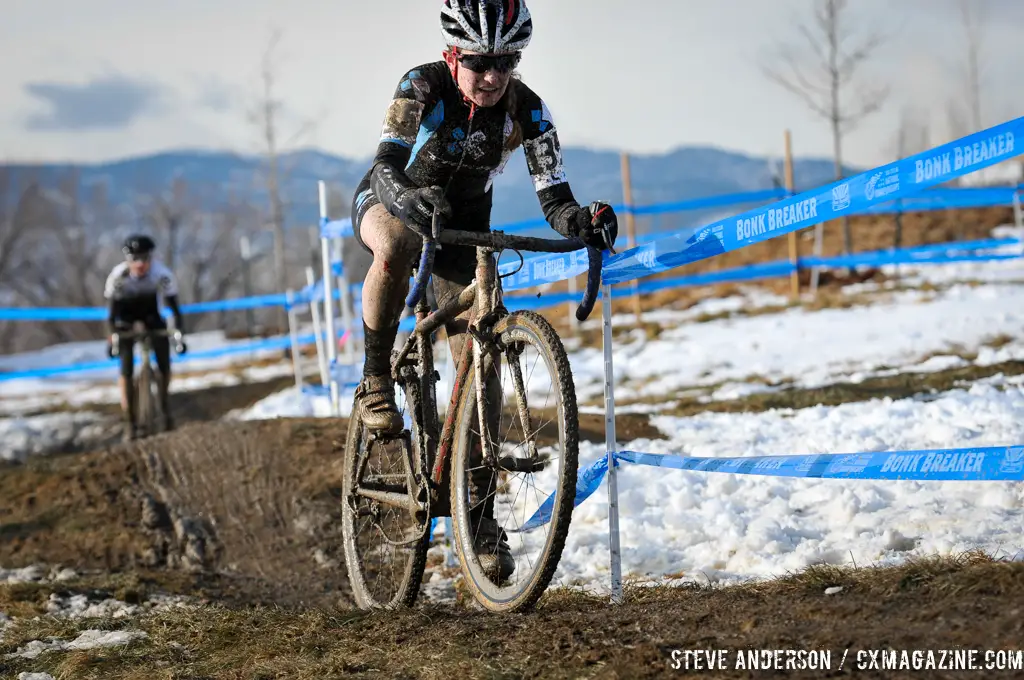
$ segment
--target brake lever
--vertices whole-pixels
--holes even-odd
[[[610,232],[607,226],[602,226],[601,230],[605,246],[606,249],[613,255],[617,254],[616,250],[614,249],[613,242]]]

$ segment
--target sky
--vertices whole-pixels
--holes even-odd
[[[278,133],[288,147],[313,147],[356,159],[373,155],[386,107],[404,71],[441,57],[438,0],[4,0],[0,27],[0,161],[54,161],[99,162],[181,148],[260,153],[262,134],[250,115],[259,101],[261,64],[274,30],[281,34],[272,60],[278,95],[284,103]],[[798,99],[764,76],[763,67],[779,63],[775,49],[787,44],[801,50],[799,24],[813,19],[814,0],[529,0],[536,32],[519,69],[523,78],[550,106],[563,144],[653,154],[688,145],[708,145],[758,155],[781,155],[785,128],[792,130],[795,155],[830,157],[832,147],[829,126]],[[853,88],[888,87],[884,107],[846,135],[844,160],[857,165],[881,164],[897,157],[896,134],[901,119],[927,122],[933,145],[956,137],[947,121],[950,101],[964,103],[966,50],[958,0],[848,0],[847,20],[852,44],[873,33],[883,36],[882,44],[857,73]],[[1024,115],[1024,0],[970,0],[982,13],[983,127]]]

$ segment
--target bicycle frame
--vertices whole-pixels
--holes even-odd
[[[506,249],[518,249],[545,252],[571,252],[579,249],[583,243],[573,239],[557,240],[512,236],[497,232],[445,231],[435,240],[440,243],[475,246],[477,255],[475,279],[457,298],[432,313],[422,293],[433,261],[433,240],[425,239],[423,254],[409,301],[415,300],[416,325],[393,363],[393,378],[398,382],[409,355],[416,349],[420,384],[420,398],[411,416],[416,419],[425,464],[430,466],[429,479],[435,489],[440,488],[453,444],[456,415],[470,369],[470,361],[477,376],[486,375],[491,354],[480,342],[485,342],[488,327],[494,324],[503,310],[502,293],[494,252]],[[433,370],[431,333],[475,307],[457,365],[455,377],[444,421],[437,441],[432,441],[438,422],[435,387],[438,378]],[[576,316],[582,320],[589,314],[595,301],[600,280],[601,254],[596,249],[588,248],[590,259],[588,287]],[[481,427],[481,442],[485,465],[495,464],[495,455],[488,427]],[[477,422],[485,423],[485,380],[476,380]]]
[[[411,415],[417,422],[427,466],[432,464],[429,477],[434,484],[441,485],[454,437],[455,416],[470,369],[470,352],[473,366],[479,372],[483,359],[478,343],[474,342],[480,320],[488,318],[494,310],[500,308],[500,286],[496,286],[496,265],[493,258],[493,249],[478,247],[476,279],[465,288],[457,299],[431,312],[424,295],[420,299],[415,308],[417,323],[395,361],[395,380],[413,349],[417,350],[419,368],[428,370],[420,370],[420,400],[415,406],[417,412]],[[467,334],[457,364],[454,384],[443,424],[438,422],[435,388],[437,379],[433,371],[431,334],[475,306],[476,310],[470,321],[470,330]],[[442,425],[438,441],[432,441],[431,433],[436,432],[438,423]]]

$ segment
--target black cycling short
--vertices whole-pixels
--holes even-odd
[[[475,277],[476,265],[476,248],[469,246],[453,246],[449,245],[436,251],[433,274],[447,281],[464,287],[469,285]],[[369,209],[381,203],[370,187],[369,172],[356,189],[351,212],[352,216],[354,237],[361,247],[373,256],[372,251],[361,238],[361,223]]]
[[[165,376],[170,374],[170,347],[169,338],[165,335],[158,335],[150,339],[159,372]],[[134,368],[134,338],[119,339],[118,346],[118,353],[120,361],[120,371],[122,376],[129,379],[133,376]],[[146,328],[166,330],[167,326],[165,321],[161,318],[146,321]],[[117,321],[114,327],[118,330],[130,331],[132,327],[131,321]]]

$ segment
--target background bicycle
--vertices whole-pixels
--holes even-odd
[[[141,360],[137,371],[133,371],[133,381],[130,388],[134,393],[136,416],[134,422],[128,423],[125,439],[150,436],[173,428],[171,416],[167,409],[166,386],[160,382],[169,379],[153,368],[153,339],[160,337],[167,337],[174,341],[170,344],[178,355],[183,354],[187,350],[181,332],[173,328],[149,328],[142,321],[136,321],[128,328],[115,332],[111,346],[111,356],[119,356],[124,346],[129,343],[133,352],[137,351]]]

